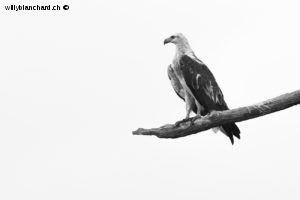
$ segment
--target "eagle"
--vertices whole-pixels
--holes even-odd
[[[176,50],[174,58],[172,62],[168,67],[168,75],[174,90],[179,97],[185,101],[186,115],[184,121],[189,120],[190,113],[193,111],[196,115],[195,120],[214,111],[221,111],[229,109],[224,99],[223,94],[212,73],[206,65],[201,60],[197,58],[192,50],[186,37],[181,33],[177,33],[165,39],[164,44],[172,43],[176,45]],[[235,123],[227,123],[213,129],[215,132],[219,130],[229,137],[232,144],[234,144],[234,136],[240,140],[240,131]]]

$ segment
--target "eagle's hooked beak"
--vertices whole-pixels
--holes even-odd
[[[165,39],[164,41],[164,45],[171,42],[172,40],[172,38],[168,37],[170,38]]]

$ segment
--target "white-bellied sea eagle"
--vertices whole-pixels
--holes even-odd
[[[222,92],[217,83],[212,73],[204,63],[196,57],[190,46],[186,38],[182,33],[177,33],[164,40],[164,44],[171,43],[175,44],[176,48],[176,53],[171,65],[168,68],[168,75],[172,85],[177,95],[185,101],[186,105],[186,115],[185,120],[188,120],[192,110],[199,117],[207,114],[213,111],[220,111],[229,109],[224,99]],[[234,122],[218,127],[225,135],[229,137],[232,144],[234,143],[233,135],[234,136],[240,139],[240,131]]]

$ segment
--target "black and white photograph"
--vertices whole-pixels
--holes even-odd
[[[300,2],[293,0],[282,1],[276,0],[198,0],[174,1],[115,0],[109,1],[97,0],[2,0],[0,6],[0,200],[213,200],[228,199],[233,200],[300,199],[300,132],[299,128],[300,110]]]

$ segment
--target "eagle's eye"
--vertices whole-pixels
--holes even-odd
[[[173,35],[169,38],[174,39],[176,37]]]

